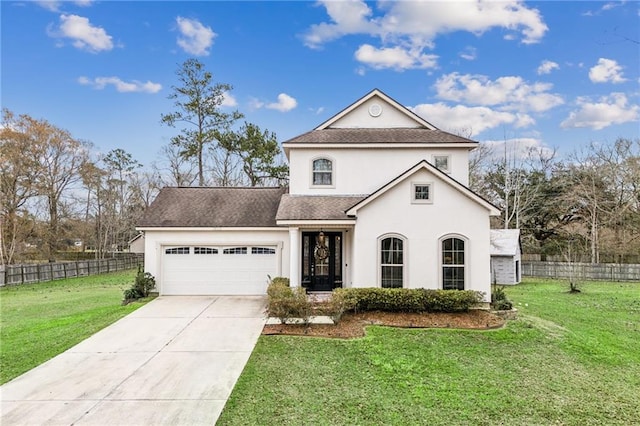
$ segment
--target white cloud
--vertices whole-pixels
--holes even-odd
[[[463,131],[473,136],[481,133],[486,130],[498,127],[505,124],[509,124],[519,128],[526,127],[534,124],[535,122],[533,118],[526,114],[514,113],[494,110],[487,107],[469,107],[462,105],[450,106],[440,102],[433,104],[420,104],[410,109],[428,121],[432,123],[437,127],[443,130],[453,132]]]
[[[105,88],[106,86],[111,85],[119,92],[124,93],[138,92],[145,93],[158,93],[162,88],[161,84],[150,82],[152,81],[142,82],[135,80],[130,82],[126,82],[117,77],[97,77],[92,79],[82,76],[77,79],[79,84],[92,86],[94,89],[101,90]]]
[[[459,53],[459,56],[463,59],[471,61],[476,59],[477,57],[477,50],[475,47],[467,46],[463,51]]]
[[[481,105],[498,106],[507,110],[518,110],[522,112],[542,112],[564,103],[563,99],[559,95],[547,92],[553,87],[550,83],[538,83],[528,84],[521,77],[511,76],[501,77],[493,81],[482,75],[459,74],[455,72],[443,76],[438,79],[434,86],[440,99]]]
[[[40,1],[36,1],[37,4],[42,7],[53,12],[59,12],[61,5],[66,2],[60,1],[42,0]],[[93,2],[93,0],[77,0],[72,2],[69,2],[81,7],[85,7],[90,6]]]
[[[524,161],[541,157],[546,158],[550,158],[555,154],[555,150],[544,143],[541,139],[535,138],[528,138],[515,138],[503,140],[484,140],[480,142],[490,148],[491,158],[497,161],[504,160],[506,151],[507,158]]]
[[[558,63],[548,60],[544,60],[537,69],[537,74],[539,75],[546,74],[550,74],[554,69],[558,69],[560,68]]]
[[[60,16],[60,26],[56,29],[49,29],[49,35],[58,38],[70,38],[74,47],[94,53],[111,50],[113,47],[112,37],[102,28],[91,25],[88,18],[83,17],[76,15],[66,15],[64,14]]]
[[[223,94],[223,98],[221,104],[221,106],[226,107],[236,107],[238,104],[236,99],[232,95],[227,92],[226,92],[224,93]]]
[[[613,9],[617,7],[622,6],[626,3],[625,2],[624,0],[623,1],[611,2],[605,3],[601,8],[594,11],[595,10],[590,10],[581,14],[584,16],[596,16],[601,14],[601,12],[605,12]],[[600,3],[598,2],[594,2],[595,4]]]
[[[180,33],[177,40],[177,44],[187,53],[198,56],[205,56],[209,55],[208,49],[212,46],[213,40],[217,34],[213,32],[211,28],[205,26],[197,20],[193,19],[185,18],[178,16],[176,19],[177,26]]]
[[[597,83],[604,83],[608,82],[617,83],[621,83],[626,81],[622,74],[622,67],[614,60],[604,58],[600,58],[597,65],[591,68],[589,72],[589,77],[592,82]]]
[[[537,9],[527,8],[521,0],[509,0],[497,2],[489,2],[477,0],[470,2],[435,2],[399,1],[395,2],[383,1],[378,3],[378,14],[374,16],[374,10],[362,0],[339,1],[323,0],[318,3],[324,6],[331,21],[312,25],[303,36],[305,44],[312,48],[319,48],[325,43],[347,35],[366,35],[379,38],[382,46],[374,48],[370,47],[368,53],[399,54],[394,49],[400,48],[415,58],[422,56],[425,49],[433,48],[435,39],[442,34],[464,31],[478,35],[495,28],[501,28],[511,32],[507,38],[511,38],[515,34],[519,34],[523,44],[538,43],[548,29]],[[404,60],[395,62],[415,69],[417,63]],[[368,61],[379,68],[380,60]],[[467,59],[474,55],[466,54]],[[364,55],[365,60],[371,56]]]
[[[266,104],[265,108],[277,110],[281,112],[287,112],[297,107],[297,103],[296,99],[284,93],[278,94],[278,101],[273,103]]]
[[[375,69],[382,69],[389,68],[401,71],[405,69],[420,68],[431,68],[436,66],[437,55],[422,54],[420,50],[409,51],[399,46],[391,48],[376,48],[368,44],[364,44],[359,47],[355,54],[355,58],[360,62],[368,65]]]
[[[637,121],[640,117],[640,105],[629,105],[625,93],[611,93],[610,95],[602,97],[596,102],[591,102],[587,97],[581,97],[577,99],[579,109],[571,112],[567,118],[559,125],[563,128],[591,128],[595,130],[599,130],[609,126],[633,121]]]

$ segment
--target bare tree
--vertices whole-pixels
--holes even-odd
[[[2,126],[0,130],[0,264],[10,264],[14,262],[19,243],[24,242],[33,228],[33,222],[26,207],[27,202],[37,195],[35,181],[39,167],[33,150],[34,146],[30,136],[32,119],[25,115],[17,117],[7,109],[2,110]]]

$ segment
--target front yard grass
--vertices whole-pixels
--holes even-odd
[[[141,306],[139,302],[121,306],[124,290],[133,284],[136,271],[128,271],[40,283],[0,288],[0,383],[5,383],[71,347]]]
[[[540,425],[621,425],[638,424],[640,410],[640,283],[586,283],[579,294],[567,294],[568,285],[557,281],[529,280],[519,286],[508,288],[507,292],[519,310],[519,318],[500,330],[482,331],[369,327],[365,338],[348,340],[262,335],[219,420],[218,425],[275,424],[284,425],[317,424],[328,425],[374,424],[484,425],[515,424]]]

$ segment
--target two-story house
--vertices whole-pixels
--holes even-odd
[[[287,276],[293,286],[304,286],[310,291],[329,291],[338,287],[390,287],[475,290],[484,292],[488,302],[490,293],[490,216],[499,214],[499,209],[468,188],[468,153],[477,146],[477,142],[442,131],[378,90],[374,90],[314,129],[283,143],[290,167],[290,188],[164,188],[148,209],[138,228],[145,232],[145,269],[156,277],[160,294],[222,294],[265,294],[269,276]]]

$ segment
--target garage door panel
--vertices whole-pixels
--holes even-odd
[[[163,250],[163,272],[160,293],[168,295],[248,295],[265,294],[268,283],[268,276],[274,277],[277,273],[277,257],[275,253],[275,247],[266,246],[268,254],[264,254],[265,249],[251,250],[251,246],[246,250],[237,250],[233,247],[211,246],[217,250],[217,254],[212,254],[210,249],[208,254],[195,254],[194,246],[190,246],[189,254],[166,254],[168,250]],[[225,253],[224,248],[231,248]],[[199,249],[199,253],[207,250]],[[204,248],[210,246],[196,246]]]

